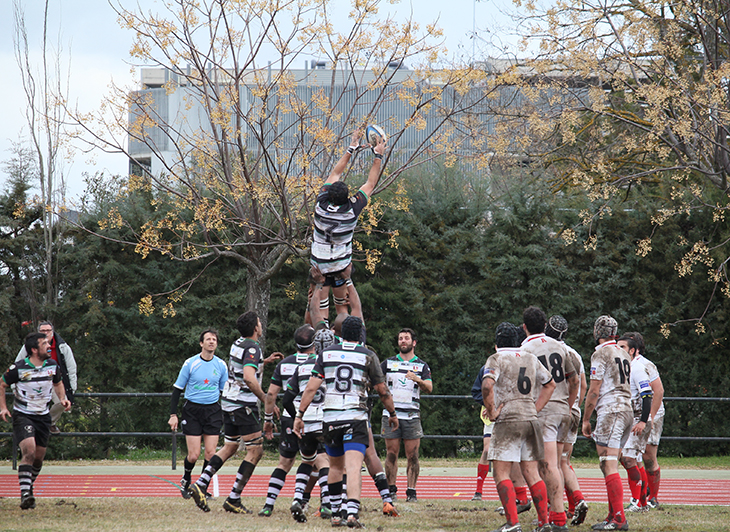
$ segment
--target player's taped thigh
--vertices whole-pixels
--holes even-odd
[[[346,297],[342,298],[335,296],[333,296],[334,304],[337,306],[342,306],[346,305],[347,301],[347,299]]]
[[[618,456],[614,455],[607,455],[605,456],[600,456],[599,458],[599,462],[618,460]]]
[[[263,444],[264,439],[263,435],[248,441],[243,441],[243,444],[246,448],[258,446],[262,446]]]
[[[306,454],[300,450],[300,453],[302,461],[308,462],[312,462],[316,459],[317,455],[317,453],[316,449],[312,452],[311,456],[310,454]]]

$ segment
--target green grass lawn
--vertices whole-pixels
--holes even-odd
[[[0,530],[11,532],[72,530],[76,532],[161,532],[228,531],[244,529],[262,532],[293,530],[332,530],[330,522],[311,515],[307,524],[294,523],[288,510],[291,499],[281,497],[272,517],[264,518],[254,515],[235,515],[224,512],[221,507],[222,499],[211,501],[212,512],[204,513],[197,509],[192,501],[179,498],[145,498],[133,499],[117,498],[51,499],[41,498],[36,509],[23,511],[18,508],[18,499],[0,499]],[[382,516],[380,500],[365,499],[360,519],[368,529],[379,531],[452,531],[456,532],[491,531],[503,524],[504,519],[494,512],[497,502],[472,503],[467,501],[420,501],[416,504],[397,504],[401,515],[396,518]],[[628,516],[631,532],[703,532],[728,531],[729,507],[665,506],[649,513]],[[606,505],[592,504],[585,524],[572,530],[590,532],[590,525],[604,517],[607,510]],[[532,521],[536,516],[534,509],[519,516],[525,532],[533,529]],[[260,498],[250,499],[243,498],[244,505],[257,510],[261,503]]]

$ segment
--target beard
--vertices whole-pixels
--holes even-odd
[[[399,349],[402,355],[403,354],[410,352],[413,348],[413,345],[412,343],[410,344],[399,345]]]

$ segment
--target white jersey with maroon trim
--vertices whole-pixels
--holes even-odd
[[[537,419],[537,414],[533,397],[533,387],[547,384],[552,378],[550,374],[533,354],[521,352],[520,348],[498,348],[496,353],[489,357],[484,367],[484,378],[490,378],[494,380],[494,406],[504,405],[495,423],[513,421],[528,421]]]
[[[632,411],[631,402],[630,377],[631,365],[630,356],[623,349],[619,348],[615,341],[611,340],[596,347],[591,359],[591,380],[602,380],[596,410],[603,413],[628,411]]]
[[[569,415],[571,407],[568,403],[569,393],[569,384],[568,379],[577,373],[573,358],[568,355],[563,343],[542,333],[528,336],[523,342],[521,347],[522,353],[532,353],[551,374],[552,378],[556,385],[555,389],[549,401],[541,411],[539,416],[554,415]],[[541,386],[536,386],[532,393],[535,400],[539,395]]]

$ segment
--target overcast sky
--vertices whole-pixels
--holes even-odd
[[[58,34],[64,50],[64,59],[70,62],[69,96],[72,103],[77,103],[81,109],[90,111],[97,108],[112,79],[118,85],[134,88],[135,76],[130,72],[129,55],[132,33],[119,27],[116,21],[116,15],[105,0],[53,0],[51,4],[50,23],[50,40],[56,43]],[[381,15],[389,12],[404,20],[412,11],[415,20],[424,25],[437,19],[445,34],[445,44],[450,56],[470,57],[474,43],[471,38],[475,24],[480,36],[476,43],[477,53],[498,53],[491,43],[501,45],[512,40],[503,30],[509,23],[502,13],[505,9],[511,9],[509,0],[453,0],[446,2],[435,0],[404,0],[394,6],[384,1],[380,9]],[[9,159],[11,142],[28,133],[24,115],[25,101],[13,48],[13,0],[0,0],[0,68],[5,80],[0,87],[0,162]],[[64,163],[68,197],[72,199],[79,196],[84,188],[82,174],[100,171],[121,174],[127,171],[127,161],[123,155],[85,154],[76,151],[72,158]],[[20,1],[25,10],[31,50],[40,51],[44,1],[40,0]],[[133,0],[141,5],[154,10],[157,0]],[[0,185],[4,188],[6,175],[0,168]]]

